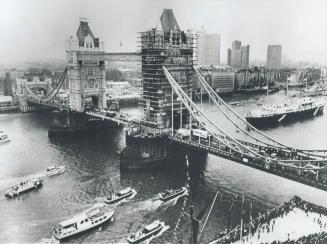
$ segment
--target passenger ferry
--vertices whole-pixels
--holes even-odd
[[[61,165],[57,165],[55,166],[51,166],[46,169],[46,175],[48,176],[52,176],[63,173],[64,171],[65,173],[65,166]]]
[[[186,187],[181,187],[183,188],[172,190],[167,190],[161,193],[159,193],[159,199],[162,201],[167,201],[182,195],[186,193],[187,191]]]
[[[35,178],[31,179],[21,182],[15,186],[14,186],[10,189],[6,191],[5,196],[9,198],[13,198],[18,196],[29,191],[31,191],[40,188],[43,184],[43,180],[38,178],[34,179]]]
[[[7,134],[2,131],[0,131],[0,145],[1,143],[10,142],[11,141]]]
[[[85,232],[103,224],[108,221],[112,222],[113,220],[114,210],[108,209],[104,206],[97,206],[86,211],[82,213],[60,223],[59,226],[55,227],[53,234],[56,239],[61,240],[67,239],[78,234]]]
[[[134,195],[136,194],[136,191],[133,189],[129,187],[120,191],[116,194],[114,194],[106,199],[105,202],[107,204],[112,204],[117,203],[125,199],[129,199]]]
[[[325,103],[319,102],[314,102],[311,98],[305,97],[299,101],[296,105],[291,105],[283,104],[285,105],[275,104],[271,106],[266,106],[260,109],[253,110],[246,115],[246,120],[250,123],[255,126],[260,126],[274,124],[279,123],[283,121],[290,121],[300,119],[306,117],[313,117],[319,114],[323,113]]]
[[[159,233],[163,228],[165,225],[165,223],[158,220],[155,220],[154,222],[146,226],[142,229],[136,232],[137,233],[132,233],[127,239],[128,242],[131,243],[139,243],[144,241]]]

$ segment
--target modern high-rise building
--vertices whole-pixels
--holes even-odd
[[[268,45],[267,54],[267,58],[266,67],[270,69],[279,69],[281,66],[282,48],[282,46],[280,45]]]
[[[227,64],[233,67],[240,68],[247,68],[249,65],[249,53],[250,47],[249,45],[243,46],[241,46],[241,41],[236,40],[232,42],[232,49],[228,49],[228,51]]]
[[[227,65],[229,65],[230,67],[231,63],[231,50],[229,47],[228,52],[227,61]]]
[[[202,65],[219,65],[220,63],[220,35],[215,33],[206,33],[204,29],[202,29],[202,30],[198,32],[198,54],[199,64]]]
[[[249,67],[249,54],[250,46],[248,45],[244,45],[246,46],[241,46],[241,66],[242,68],[246,68]]]
[[[235,40],[232,42],[232,49],[240,49],[241,45],[241,41]]]
[[[241,67],[241,49],[232,49],[231,52],[231,66],[235,67],[239,67],[237,68]]]

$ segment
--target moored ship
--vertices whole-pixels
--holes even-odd
[[[34,179],[31,179],[24,181],[21,182],[15,186],[10,189],[6,191],[5,196],[9,198],[13,198],[18,196],[22,194],[36,189],[41,187],[43,184],[43,180],[38,178]]]
[[[72,218],[61,222],[58,227],[54,227],[54,237],[59,240],[64,240],[76,235],[92,229],[108,221],[113,221],[114,210],[101,206],[97,206],[82,213],[77,215]]]
[[[250,123],[255,126],[264,126],[273,124],[277,124],[286,121],[291,121],[296,120],[307,117],[313,117],[319,114],[323,113],[325,103],[321,102],[316,102],[311,99],[306,97],[300,100],[297,104],[293,105],[283,104],[284,105],[279,104],[275,104],[271,106],[265,106],[259,109],[253,110],[246,115],[246,120]]]

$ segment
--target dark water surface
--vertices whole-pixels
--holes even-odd
[[[120,172],[119,163],[119,153],[124,147],[124,130],[106,126],[104,130],[92,132],[82,136],[76,137],[49,139],[47,135],[47,129],[51,121],[51,113],[34,113],[32,114],[13,114],[0,116],[0,130],[4,130],[12,139],[11,143],[0,145],[0,242],[31,243],[40,242],[44,243],[55,242],[52,237],[52,227],[61,221],[91,207],[94,203],[103,201],[105,196],[120,189],[130,186],[136,189],[138,193],[135,198],[116,207],[114,222],[70,240],[77,243],[91,243],[98,242],[109,243],[126,242],[126,237],[132,232],[156,219],[164,221],[171,227],[163,235],[153,240],[153,243],[174,242],[173,236],[176,222],[180,215],[183,199],[171,204],[163,205],[155,198],[156,194],[168,188],[182,187],[186,179],[185,169],[180,167],[163,172]],[[196,214],[212,199],[217,190],[225,192],[221,201],[217,203],[209,220],[202,239],[204,243],[213,239],[215,235],[227,225],[227,212],[234,194],[244,194],[246,198],[245,208],[247,216],[250,202],[252,202],[255,216],[260,212],[289,200],[294,194],[327,207],[327,193],[305,185],[259,171],[212,155],[205,157],[191,157],[190,172],[192,194]],[[327,148],[327,114],[315,118],[267,130],[266,132],[285,143],[303,148]],[[35,192],[31,192],[12,200],[5,199],[4,194],[5,190],[22,179],[40,175],[49,165],[64,164],[67,171],[63,174],[45,179],[43,187]],[[181,224],[176,235],[184,244],[188,241],[187,218],[182,218]],[[243,115],[251,108],[256,106],[256,99],[244,100],[244,106],[235,109]],[[239,224],[240,208],[240,198],[236,202],[232,218],[232,225]],[[281,92],[268,98],[271,102],[280,101],[285,98]],[[240,100],[248,98],[243,96],[235,96],[230,100]]]

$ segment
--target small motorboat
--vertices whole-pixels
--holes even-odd
[[[67,239],[73,236],[92,229],[108,221],[112,222],[113,220],[114,210],[105,208],[107,206],[97,206],[82,213],[60,223],[59,226],[53,228],[54,232],[53,234],[56,239],[61,240]]]
[[[46,170],[46,175],[48,176],[52,176],[63,173],[64,171],[65,173],[65,166],[61,165],[57,165],[55,166],[49,166]]]
[[[132,233],[127,239],[128,242],[131,243],[139,243],[144,241],[156,235],[162,230],[165,225],[165,223],[158,220],[155,220],[154,222],[146,226],[142,229],[136,232],[137,233]]]
[[[11,141],[8,135],[2,131],[0,131],[0,144],[3,143],[10,142]]]
[[[131,199],[129,198],[136,194],[136,191],[133,189],[129,187],[120,191],[116,194],[114,194],[106,199],[105,202],[107,204],[112,204],[117,203],[125,199]]]
[[[9,198],[13,198],[18,196],[29,191],[31,191],[40,188],[43,184],[43,180],[38,178],[34,178],[24,181],[21,182],[15,186],[5,192],[5,196]]]
[[[183,188],[172,190],[167,190],[161,193],[159,193],[159,199],[162,201],[167,201],[182,195],[186,193],[187,191],[186,187],[181,187]]]

